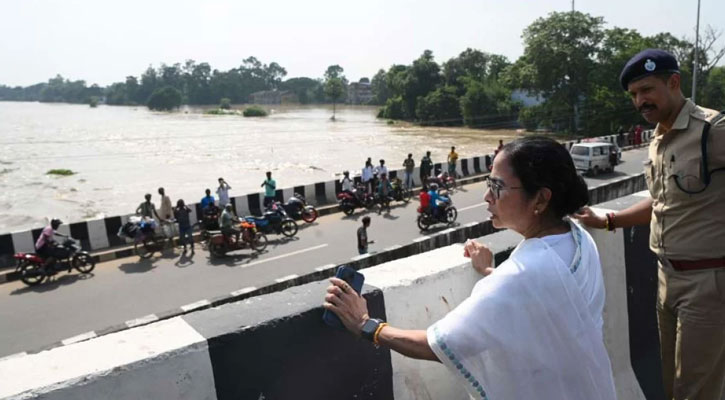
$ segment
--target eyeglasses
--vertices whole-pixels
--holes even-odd
[[[497,180],[493,179],[489,176],[485,178],[489,191],[490,189],[496,200],[500,199],[500,194],[501,190],[507,190],[520,189],[524,188],[520,186],[516,187],[507,187]]]

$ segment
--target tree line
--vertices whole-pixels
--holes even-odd
[[[680,63],[683,93],[689,97],[692,87],[692,70],[695,46],[691,41],[665,33],[645,37],[635,30],[615,27],[605,30],[603,18],[579,12],[556,12],[532,22],[523,32],[524,54],[512,63],[505,56],[469,49],[441,64],[435,62],[432,52],[427,50],[409,65],[393,65],[386,71],[380,69],[371,82],[376,103],[383,105],[378,117],[413,121],[426,125],[464,125],[475,128],[490,127],[522,126],[529,130],[544,129],[592,136],[611,133],[642,122],[627,93],[621,88],[618,78],[622,68],[631,57],[645,48],[663,48],[673,53]],[[715,48],[721,33],[707,26],[702,37],[699,51],[697,103],[710,108],[725,110],[725,66],[715,66],[725,54],[725,48]],[[529,96],[536,104],[525,108],[522,101],[511,100],[514,91]]]
[[[579,12],[554,12],[533,22],[523,32],[524,55],[512,62],[504,56],[470,48],[441,64],[437,64],[431,51],[427,50],[409,65],[393,65],[386,70],[380,69],[370,82],[373,99],[369,103],[381,106],[378,116],[385,119],[407,120],[425,125],[466,126],[477,128],[488,128],[522,126],[529,130],[544,129],[590,135],[606,134],[642,121],[618,81],[619,72],[629,58],[644,48],[652,47],[663,48],[675,54],[680,63],[683,93],[690,96],[695,45],[687,38],[678,38],[667,32],[645,37],[636,30],[616,27],[606,28],[604,19]],[[81,81],[71,81],[58,76],[48,81],[23,88],[0,86],[0,100],[87,103],[91,97],[105,97],[107,104],[130,105],[148,105],[154,92],[157,99],[195,105],[219,104],[222,99],[232,103],[247,103],[254,92],[266,90],[292,91],[302,104],[344,102],[348,83],[339,64],[328,67],[322,79],[299,77],[284,80],[288,72],[276,62],[266,64],[250,56],[238,67],[225,71],[214,69],[207,63],[188,60],[183,64],[162,65],[158,68],[149,67],[139,77],[133,76],[104,88]],[[725,48],[715,46],[722,33],[707,26],[701,41],[699,51],[697,102],[709,108],[725,109],[725,66],[716,66],[725,54]],[[531,99],[535,105],[525,106],[521,96]]]

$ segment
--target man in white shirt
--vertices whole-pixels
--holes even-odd
[[[228,191],[233,188],[221,177],[218,179],[219,185],[216,191],[219,199],[219,207],[224,208],[230,202],[229,195]]]

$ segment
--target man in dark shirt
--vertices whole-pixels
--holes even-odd
[[[362,226],[358,228],[357,233],[357,243],[359,254],[367,254],[368,250],[368,244],[373,244],[375,241],[368,240],[367,229],[370,225],[371,221],[370,217],[366,216],[362,218]]]

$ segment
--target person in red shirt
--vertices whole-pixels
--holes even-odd
[[[420,203],[419,212],[425,212],[429,209],[430,201],[430,196],[429,194],[426,186],[423,186],[420,193],[419,197]]]

